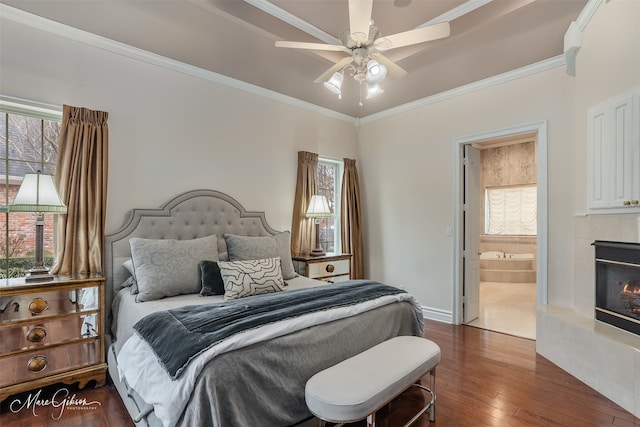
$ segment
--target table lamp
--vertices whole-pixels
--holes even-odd
[[[316,247],[308,254],[311,256],[322,256],[326,254],[320,243],[320,217],[331,217],[332,215],[328,202],[325,196],[321,195],[313,195],[310,202],[306,215],[307,218],[315,218],[315,235]]]
[[[37,213],[36,224],[35,245],[36,243],[34,268],[30,270],[28,274],[25,278],[27,282],[31,281],[50,280],[54,279],[44,264],[44,213],[54,213],[58,214],[67,212],[67,208],[62,201],[56,189],[52,176],[37,171],[36,173],[26,173],[13,203],[8,206],[8,212],[33,212]]]

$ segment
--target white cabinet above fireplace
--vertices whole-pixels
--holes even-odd
[[[640,213],[640,89],[635,89],[588,109],[588,186],[588,208],[590,213]]]

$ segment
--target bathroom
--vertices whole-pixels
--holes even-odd
[[[535,283],[536,227],[536,167],[535,136],[524,135],[515,140],[497,141],[488,145],[483,143],[481,154],[481,206],[482,221],[485,231],[480,235],[481,281],[517,283],[522,282]],[[509,271],[528,271],[533,269],[533,274],[510,274]]]
[[[479,237],[480,257],[480,317],[470,325],[535,339],[535,328],[537,221],[536,134],[525,134],[477,144],[480,150],[481,214],[482,233]]]

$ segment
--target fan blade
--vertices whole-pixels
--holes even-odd
[[[297,42],[287,41],[276,41],[275,44],[276,47],[290,48],[301,49],[322,50],[329,51],[340,51],[350,53],[351,51],[347,48],[343,46],[339,45],[335,45],[316,43]]]
[[[404,77],[408,72],[387,58],[383,55],[379,53],[372,53],[369,55],[387,68],[387,75],[395,79]]]
[[[326,71],[313,82],[317,83],[322,82],[327,80],[337,71],[341,69],[345,66],[349,64],[353,61],[353,57],[346,57],[339,61]]]
[[[369,32],[372,10],[373,0],[349,0],[348,7],[349,5],[349,21],[351,38],[358,43],[365,43],[369,38]]]
[[[384,37],[380,37],[374,42],[373,46],[376,50],[381,51],[402,47],[442,38],[450,36],[450,26],[448,22],[440,23]]]

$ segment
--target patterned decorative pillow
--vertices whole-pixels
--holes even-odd
[[[219,261],[218,263],[224,284],[225,291],[224,296],[225,300],[235,299],[255,295],[276,292],[284,290],[285,284],[282,275],[280,263],[280,258],[270,258],[266,259],[239,261]]]
[[[149,301],[175,295],[197,293],[201,290],[201,284],[199,277],[199,264],[201,260],[208,260],[217,261],[218,257],[217,244],[217,235],[212,235],[207,237],[188,240],[133,238],[129,240],[135,273],[135,277],[138,287],[137,302]]]
[[[292,261],[290,249],[290,231],[285,231],[272,236],[247,236],[235,235],[227,233],[224,236],[230,261],[237,261],[261,259],[276,257],[280,257],[282,274],[285,280],[293,279],[297,276]]]

